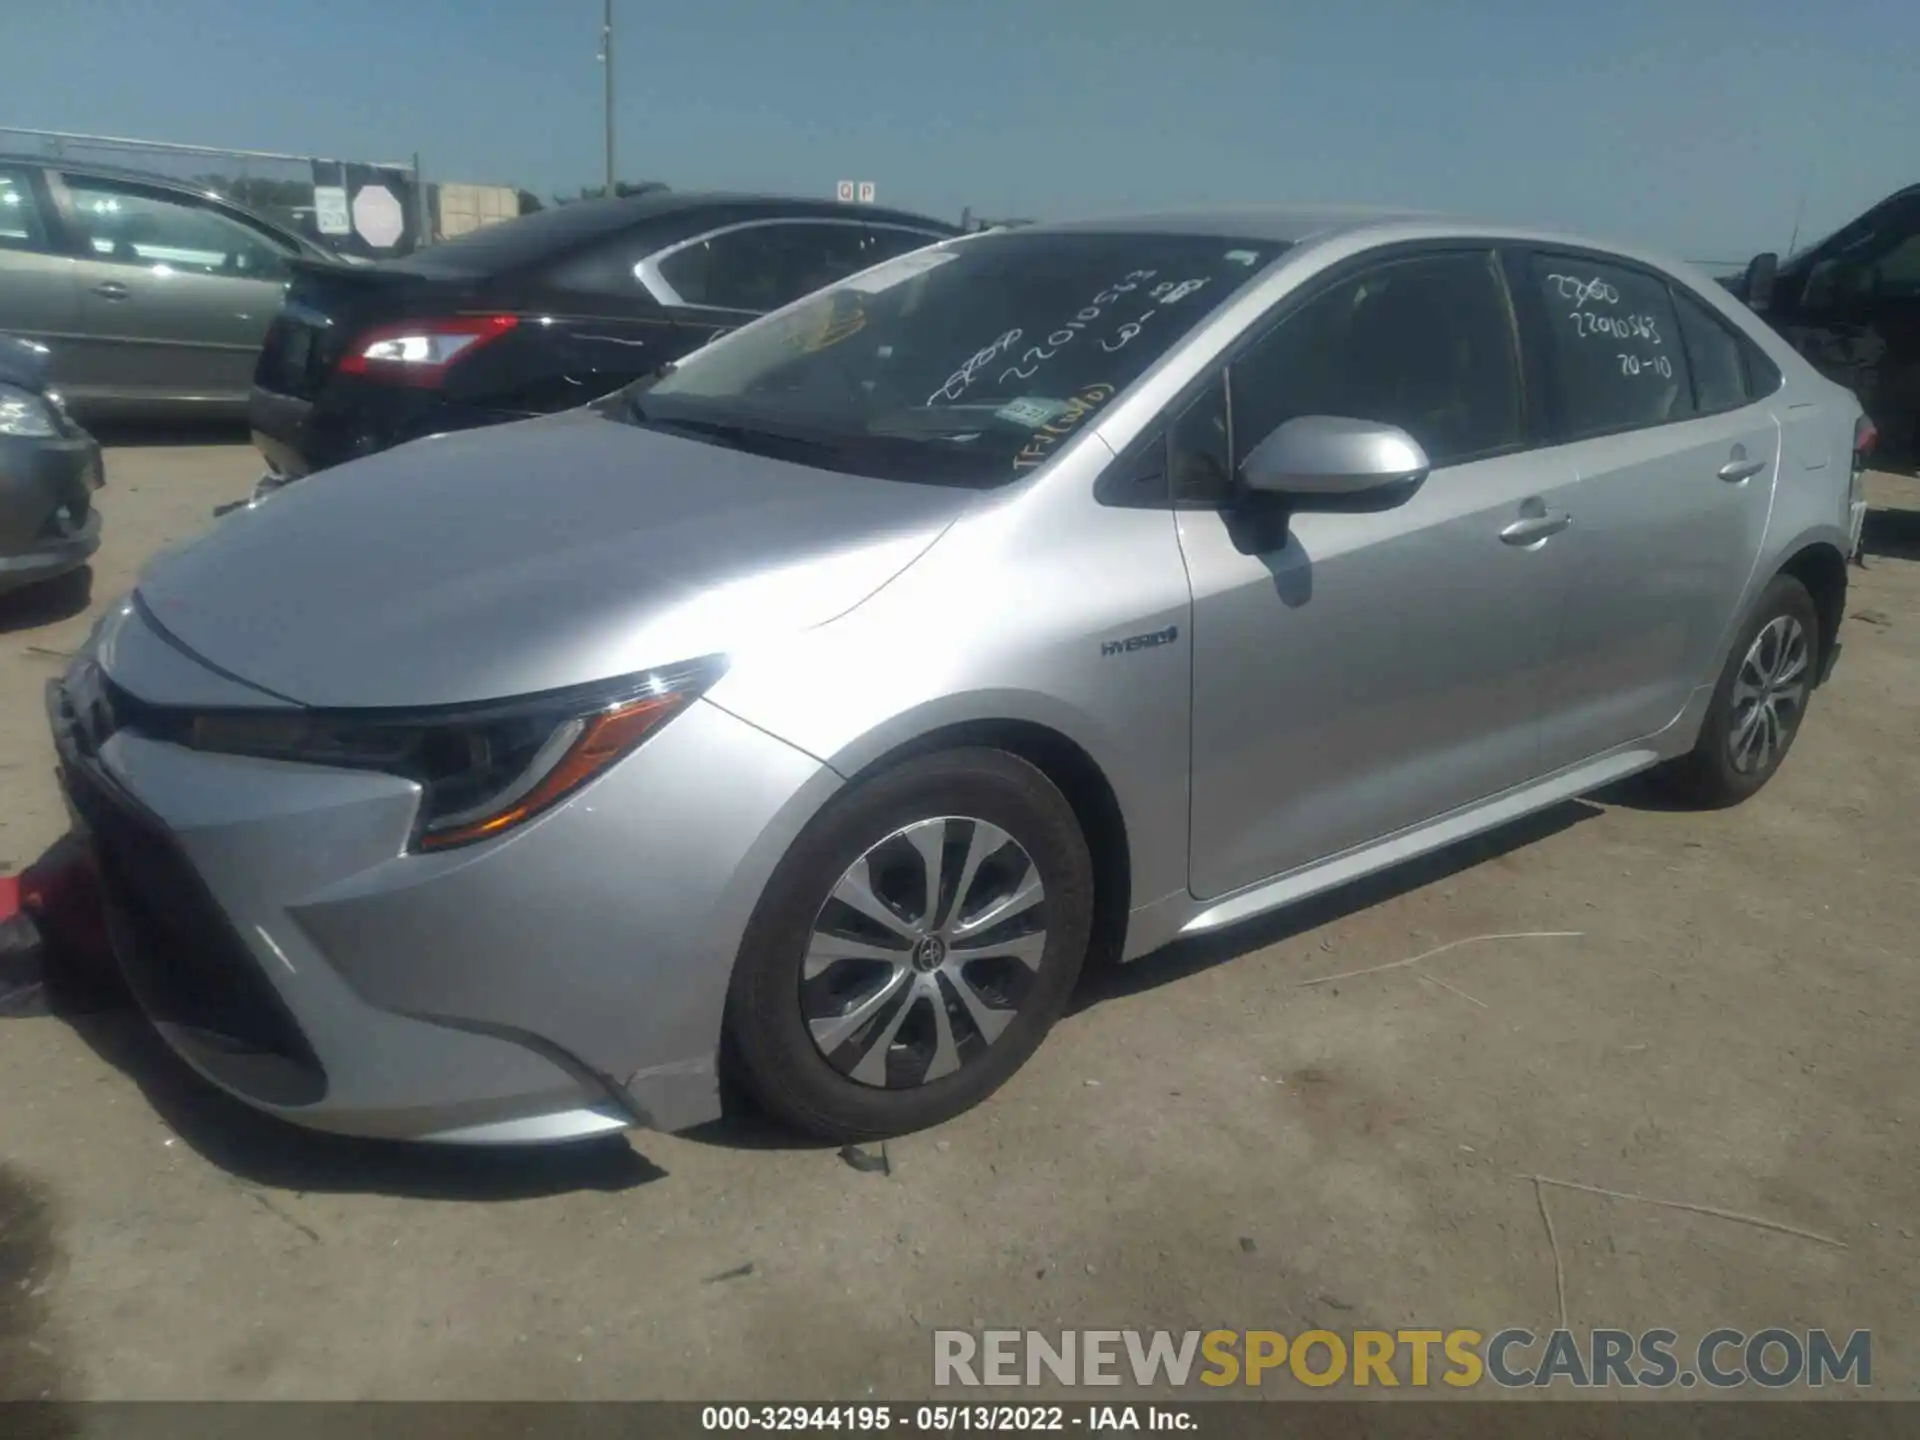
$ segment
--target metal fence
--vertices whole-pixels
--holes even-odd
[[[366,163],[317,157],[0,126],[0,151],[138,171],[204,186],[310,237],[340,254],[375,258],[405,255],[430,240],[433,232],[429,194],[422,180],[418,154],[403,162]]]

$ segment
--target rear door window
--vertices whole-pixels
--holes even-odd
[[[15,167],[0,167],[0,249],[41,252],[48,249],[47,227],[42,216],[29,171]]]
[[[1531,282],[1545,314],[1548,365],[1552,374],[1557,426],[1564,439],[1659,425],[1694,415],[1691,385],[1678,320],[1666,281],[1637,269],[1578,256],[1537,253],[1529,258]]]

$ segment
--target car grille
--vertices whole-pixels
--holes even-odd
[[[310,1105],[326,1094],[325,1071],[290,1013],[183,852],[169,834],[88,760],[63,748],[61,774],[67,795],[86,826],[108,904],[130,932],[116,951],[129,986],[146,1012],[215,1076],[254,1099],[276,1105]]]

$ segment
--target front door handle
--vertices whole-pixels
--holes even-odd
[[[1529,515],[1513,522],[1499,532],[1501,541],[1514,546],[1526,546],[1542,541],[1567,529],[1573,521],[1569,512],[1548,512],[1536,515]]]
[[[130,293],[127,286],[117,281],[106,281],[92,287],[92,293],[108,300],[117,301],[127,299]]]
[[[1717,473],[1719,479],[1729,483],[1740,483],[1760,473],[1767,466],[1765,459],[1734,459],[1720,467]]]

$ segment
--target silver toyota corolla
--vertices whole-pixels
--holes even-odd
[[[272,1114],[333,1131],[450,1141],[547,1141],[636,1125],[678,1130],[717,1116],[722,1054],[764,1106],[804,1130],[841,1139],[898,1133],[955,1115],[1009,1079],[1062,1011],[1089,950],[1131,957],[1294,901],[1652,766],[1705,804],[1743,800],[1777,770],[1837,649],[1860,408],[1699,272],[1557,236],[1404,217],[1299,211],[1165,217],[988,232],[901,257],[763,319],[589,410],[410,444],[288,492],[155,563],[49,697],[70,800],[100,862],[115,944],[133,991],[180,1054],[218,1084]]]

